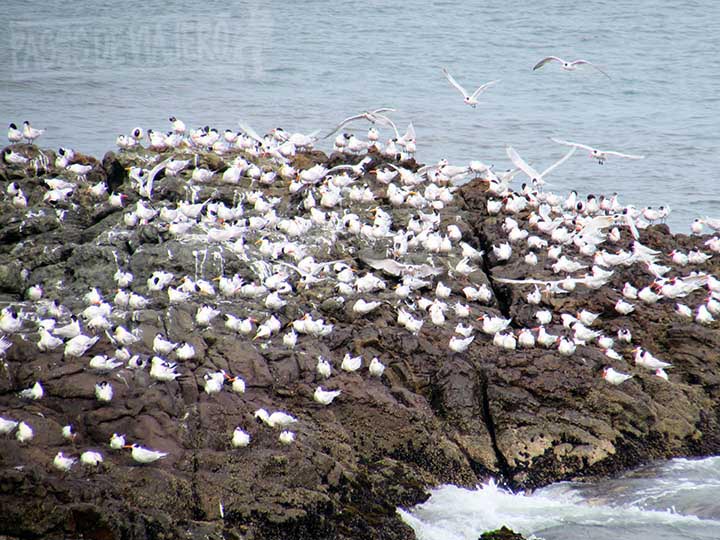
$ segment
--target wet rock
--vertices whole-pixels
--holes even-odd
[[[485,532],[480,536],[479,540],[524,540],[524,537],[520,534],[513,531],[505,526],[503,526],[499,529]]]

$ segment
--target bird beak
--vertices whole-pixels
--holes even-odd
[[[127,449],[131,449],[132,447],[132,445],[124,445],[123,448]]]

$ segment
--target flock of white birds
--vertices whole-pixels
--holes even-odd
[[[115,232],[126,235],[140,225],[153,223],[175,240],[206,246],[240,258],[256,277],[251,281],[237,275],[204,276],[199,263],[194,275],[174,275],[161,267],[145,277],[131,274],[117,257],[116,291],[88,289],[81,309],[71,310],[51,296],[52,284],[30,284],[24,301],[5,305],[0,314],[0,359],[19,339],[35,341],[39,352],[63,350],[65,358],[87,358],[87,370],[98,373],[95,395],[99,402],[110,404],[122,370],[146,370],[159,385],[185,375],[182,365],[197,354],[191,342],[173,342],[160,333],[152,340],[152,353],[147,355],[133,313],[152,306],[197,303],[194,324],[198,330],[220,325],[261,348],[271,340],[291,349],[329,335],[334,325],[310,311],[292,321],[283,315],[288,299],[316,286],[332,284],[336,299],[360,318],[385,305],[395,310],[398,325],[417,335],[425,326],[454,327],[447,353],[463,353],[477,340],[490,341],[503,350],[542,347],[570,357],[579,346],[600,348],[609,360],[602,377],[610,384],[621,384],[633,375],[614,370],[611,362],[624,358],[615,345],[633,342],[627,327],[610,336],[592,327],[599,315],[588,311],[561,314],[541,306],[546,295],[565,295],[580,287],[595,289],[607,286],[616,267],[642,266],[653,278],[608,293],[617,295],[616,312],[631,318],[646,304],[675,301],[678,316],[709,326],[720,312],[720,280],[700,268],[720,249],[718,236],[706,240],[707,251],[660,253],[642,245],[638,231],[667,216],[668,209],[623,207],[616,196],[579,198],[575,191],[564,197],[543,189],[544,178],[582,146],[600,163],[614,154],[559,140],[572,148],[563,158],[541,173],[524,161],[511,146],[506,151],[515,168],[501,173],[476,160],[463,167],[443,161],[416,170],[402,165],[417,149],[412,124],[402,136],[389,115],[393,109],[377,109],[347,118],[324,138],[359,120],[372,122],[366,137],[341,132],[334,140],[334,150],[346,163],[328,168],[322,163],[296,170],[294,156],[310,152],[321,137],[275,129],[263,137],[245,125],[241,130],[189,129],[174,117],[169,132],[135,130],[116,139],[120,149],[143,164],[129,169],[129,182],[121,186],[138,200],[127,206],[127,193],[109,193],[106,183],[89,184],[85,179],[94,166],[74,162],[75,152],[61,148],[54,165],[57,176],[41,180],[47,189],[43,200],[31,205],[17,182],[6,184],[6,199],[17,209],[51,208],[62,219],[65,211],[51,206],[63,201],[70,205],[80,191],[123,212]],[[518,328],[492,308],[495,294],[481,270],[488,257],[500,262],[517,260],[519,251],[529,274],[545,259],[556,279],[494,279],[524,291],[526,303],[536,306],[537,327]],[[443,210],[454,205],[458,182],[473,179],[487,187],[487,215],[501,223],[508,240],[492,246],[490,254],[464,240],[463,230]],[[337,369],[382,378],[385,367],[380,358],[367,359],[347,353],[341,360],[317,357],[315,402],[328,407],[342,394],[332,386]],[[384,256],[362,260],[373,270],[357,271],[356,253],[337,260],[321,260],[323,252],[349,236]],[[287,411],[258,409],[253,416],[278,432],[279,443],[292,445],[297,436],[292,427],[300,420]],[[201,374],[204,393],[246,392],[243,377],[220,370]],[[168,455],[127,441],[116,432],[108,442],[109,451],[130,450],[134,461],[148,464]],[[154,197],[161,173],[188,183],[188,199],[176,203]],[[32,420],[7,418],[0,416],[0,436],[13,434],[20,444],[32,444]],[[632,352],[634,364],[666,379],[670,364],[638,346]],[[2,155],[7,167],[32,171],[32,161],[17,144]],[[210,198],[197,200],[203,188],[214,186],[236,189],[232,206]],[[10,125],[10,142],[34,141],[43,133],[26,122],[23,130]],[[46,396],[40,380],[18,393],[17,400],[36,401]],[[228,437],[233,448],[250,446],[252,436],[240,425]],[[93,468],[103,461],[103,453],[89,448],[78,456],[81,463]],[[78,460],[59,451],[52,464],[67,472]],[[226,167],[214,170],[198,165],[208,153],[221,157]],[[91,352],[101,338],[116,348],[113,357]],[[253,313],[233,313],[233,298],[255,305]],[[692,224],[696,234],[706,225],[720,232],[720,220],[705,219]],[[703,300],[687,306],[682,300],[703,289]],[[301,204],[290,212],[282,199],[300,196]],[[509,187],[518,173],[528,177],[520,190]],[[613,245],[633,236],[632,249],[613,249]],[[378,127],[392,129],[394,136],[383,144]],[[553,336],[547,327],[562,323],[565,332]],[[69,424],[62,431],[68,442],[76,437]],[[675,268],[661,264],[669,255]]]

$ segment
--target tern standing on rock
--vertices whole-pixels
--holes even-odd
[[[23,137],[22,136],[22,131],[17,128],[16,124],[10,123],[8,130],[8,140],[12,143],[17,143],[21,141]]]
[[[30,143],[34,143],[35,139],[39,138],[43,134],[45,130],[43,129],[39,129],[33,128],[30,124],[28,120],[23,123],[23,128],[22,133],[24,138]]]
[[[132,458],[137,462],[143,464],[151,463],[167,456],[167,453],[147,449],[136,444],[123,446],[127,449],[131,449]]]
[[[618,385],[633,377],[633,375],[627,374],[622,373],[615,370],[611,367],[607,367],[603,369],[602,377],[608,382],[614,385]]]

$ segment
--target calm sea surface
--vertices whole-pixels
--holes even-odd
[[[39,140],[46,146],[64,145],[98,155],[113,147],[115,136],[137,126],[168,129],[167,117],[174,114],[191,126],[210,124],[221,129],[236,128],[240,118],[260,131],[278,126],[304,132],[327,128],[345,117],[375,106],[397,107],[394,117],[402,129],[412,120],[418,132],[419,159],[429,162],[445,157],[460,165],[476,158],[504,169],[510,166],[504,146],[513,145],[524,158],[541,169],[561,156],[565,149],[548,140],[553,136],[604,148],[647,155],[643,161],[614,160],[600,167],[581,152],[550,176],[550,189],[562,192],[577,189],[581,194],[621,192],[621,201],[641,207],[667,205],[674,209],[669,220],[675,230],[685,232],[692,218],[708,215],[720,218],[720,45],[720,3],[714,0],[671,2],[651,0],[576,2],[554,0],[466,2],[307,1],[299,2],[162,2],[24,2],[10,0],[0,3],[0,123],[29,121],[48,132]],[[495,78],[502,82],[489,90],[476,110],[466,106],[440,73],[444,65],[469,89]],[[548,54],[590,60],[607,70],[612,81],[591,69],[566,73],[553,64],[533,73],[534,62]]]

